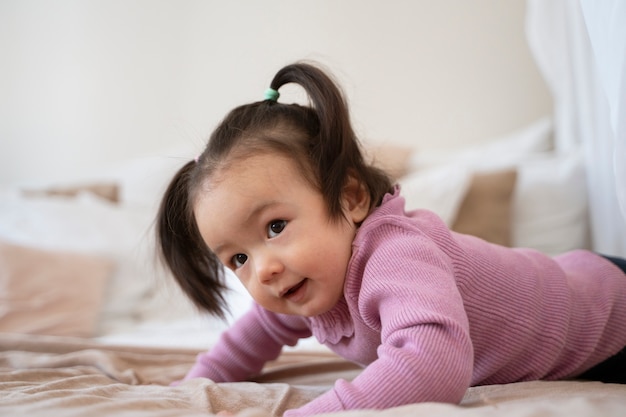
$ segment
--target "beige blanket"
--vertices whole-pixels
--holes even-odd
[[[0,334],[0,416],[75,416],[182,417],[207,416],[224,409],[234,411],[245,410],[245,416],[280,416],[284,410],[304,404],[330,387],[337,378],[352,378],[359,372],[357,368],[331,354],[315,352],[307,353],[286,352],[277,361],[270,364],[256,382],[218,384],[202,379],[193,380],[172,388],[168,383],[183,376],[198,352],[193,350],[111,346],[80,339],[12,334]],[[626,386],[579,381],[531,382],[470,388],[461,405],[427,403],[410,405],[393,409],[344,412],[335,414],[342,417],[357,416],[385,417],[444,416],[456,417],[485,416],[560,416],[567,417],[590,416],[626,416]]]

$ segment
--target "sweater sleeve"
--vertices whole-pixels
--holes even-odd
[[[376,360],[367,366],[363,372],[351,382],[338,380],[333,389],[300,408],[286,412],[287,417],[305,416],[348,409],[379,409],[426,401],[459,403],[470,384],[473,367],[473,351],[469,333],[469,325],[460,294],[456,287],[450,260],[429,240],[394,236],[388,244],[382,243],[370,254],[359,272],[363,277],[358,289],[346,285],[346,297],[358,297],[359,318],[369,327],[380,331],[381,337]]]
[[[194,365],[185,376],[185,380],[198,377],[208,378],[216,382],[233,382],[245,380],[259,373],[266,362],[277,358],[283,346],[287,345],[294,346],[300,338],[310,337],[311,332],[305,319],[295,316],[282,315],[269,312],[255,303],[249,312],[242,317],[229,329],[223,333],[214,347],[207,352],[199,354]]]

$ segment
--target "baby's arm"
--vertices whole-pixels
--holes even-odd
[[[356,303],[352,310],[359,312],[353,318],[376,332],[380,332],[380,340],[377,350],[377,358],[352,382],[338,380],[333,389],[302,407],[285,413],[287,417],[306,416],[349,409],[380,409],[427,401],[459,403],[471,382],[473,370],[473,346],[470,336],[468,318],[453,275],[453,266],[428,242],[403,233],[394,241],[381,243],[373,253],[369,253],[358,289],[346,285],[347,297]],[[363,344],[377,342],[362,340]]]
[[[458,404],[469,386],[472,373],[472,349],[467,335],[454,326],[446,328],[435,325],[425,325],[422,329],[416,328],[414,336],[407,336],[411,329],[400,331],[377,349],[379,358],[366,367],[364,371],[351,382],[338,379],[333,389],[300,408],[287,411],[283,416],[288,417],[310,416],[324,413],[360,409],[383,409],[426,401]],[[424,343],[415,344],[414,340],[424,339]]]
[[[294,346],[300,338],[310,337],[311,333],[304,319],[299,317],[273,314],[254,304],[250,311],[237,321],[231,328],[224,332],[216,345],[207,352],[199,354],[194,365],[185,376],[184,380],[199,377],[208,378],[216,382],[232,382],[245,380],[259,373],[266,362],[277,358],[283,346],[287,345]]]

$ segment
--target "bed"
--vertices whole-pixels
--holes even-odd
[[[74,338],[42,336],[35,338],[22,335],[3,335],[2,342],[0,383],[1,387],[0,411],[3,415],[56,416],[86,415],[91,416],[209,416],[220,410],[243,410],[241,416],[258,417],[280,415],[285,410],[305,403],[320,394],[338,378],[352,378],[359,370],[329,354],[318,352],[286,352],[277,362],[269,364],[264,374],[254,381],[242,383],[218,384],[197,378],[177,387],[169,387],[167,382],[182,375],[195,358],[196,351],[192,349],[155,348],[106,345]],[[622,416],[626,407],[626,389],[621,385],[574,381],[546,382],[538,381],[470,388],[460,405],[424,403],[383,410],[343,412],[334,415],[387,417],[411,416]]]
[[[330,387],[337,378],[352,379],[360,370],[309,339],[287,350],[254,381],[219,385],[205,380],[192,380],[174,388],[168,385],[183,376],[199,352],[211,346],[227,325],[246,311],[251,301],[233,276],[228,275],[230,314],[225,322],[196,312],[155,260],[151,227],[160,190],[181,159],[156,158],[134,161],[101,183],[75,184],[44,189],[8,189],[1,194],[0,259],[3,297],[0,321],[0,414],[7,415],[178,415],[210,415],[223,409],[263,415],[279,415],[286,409],[303,404]],[[505,245],[534,247],[553,254],[577,247],[589,247],[584,169],[580,152],[556,154],[553,149],[553,125],[549,119],[541,119],[521,130],[478,146],[443,155],[387,147],[371,149],[368,155],[397,175],[409,206],[431,208],[454,229]],[[626,386],[578,381],[534,382],[470,388],[461,405],[419,404],[383,411],[368,411],[357,415],[537,415],[622,415],[626,407]]]
[[[312,339],[304,340],[267,365],[261,374],[248,382],[220,384],[198,378],[173,387],[170,383],[181,378],[194,361],[197,354],[215,343],[220,333],[247,310],[251,301],[234,276],[228,274],[230,314],[224,321],[196,312],[155,259],[152,225],[160,194],[176,168],[194,156],[191,150],[175,149],[162,156],[137,159],[88,181],[41,187],[6,187],[0,193],[0,415],[59,416],[210,416],[222,410],[241,411],[241,416],[280,416],[284,410],[302,405],[328,389],[339,378],[352,379],[361,369],[339,358]],[[410,206],[436,211],[452,229],[504,245],[531,247],[553,255],[573,248],[595,248],[598,236],[591,212],[588,157],[583,146],[563,146],[563,115],[557,109],[554,116],[538,120],[518,130],[471,147],[443,153],[383,145],[367,146],[368,157],[395,175]],[[336,413],[345,416],[623,416],[626,412],[626,386],[574,380],[553,382],[538,381],[471,387],[460,405],[421,403],[385,410],[366,410]],[[531,1],[532,11],[541,7]]]

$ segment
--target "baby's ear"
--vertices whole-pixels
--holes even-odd
[[[356,224],[360,224],[366,217],[369,212],[370,206],[370,196],[365,187],[361,182],[357,180],[354,176],[350,175],[343,189],[342,200],[342,204],[346,218],[353,221]]]

